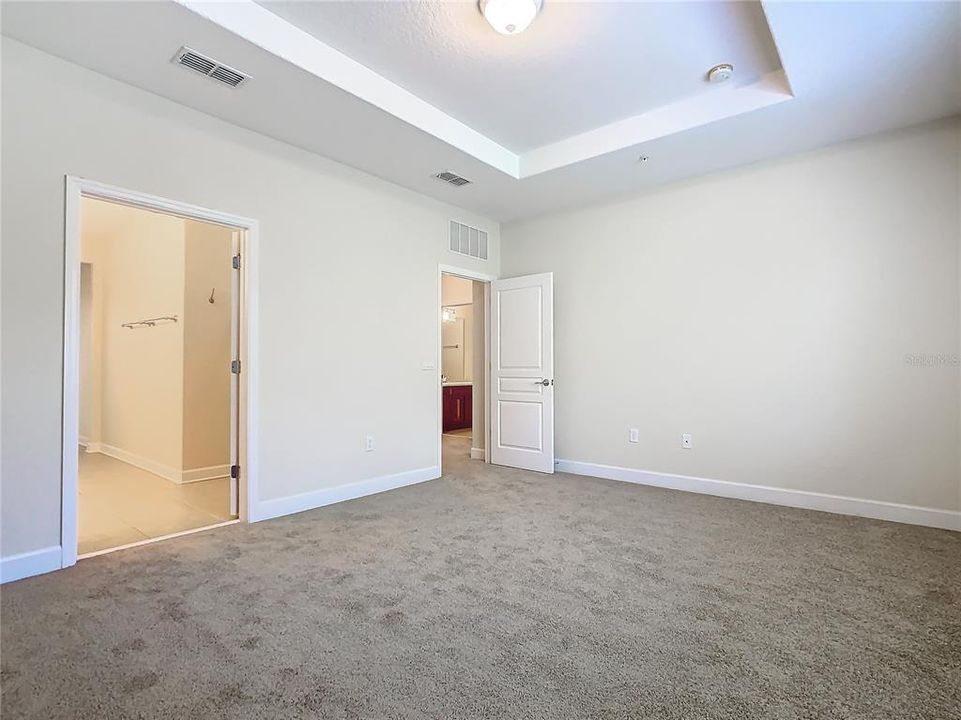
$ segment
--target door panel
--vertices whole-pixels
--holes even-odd
[[[503,400],[498,403],[500,433],[497,433],[501,447],[539,452],[543,450],[543,416],[541,403],[508,401]]]
[[[502,341],[499,345],[498,366],[505,370],[538,370],[543,366],[542,335],[538,329],[542,324],[543,295],[541,286],[503,290],[498,293],[499,307],[500,332]]]
[[[492,392],[491,463],[551,473],[554,467],[553,417],[553,311],[552,273],[546,273],[497,281],[491,283],[491,321]]]

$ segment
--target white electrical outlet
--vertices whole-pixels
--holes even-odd
[[[692,434],[682,434],[682,449],[692,449],[693,445]]]
[[[629,443],[639,443],[639,430],[636,428],[629,428]]]
[[[374,450],[374,437],[371,435],[366,435],[365,451],[369,452]]]

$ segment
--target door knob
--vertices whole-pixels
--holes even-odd
[[[546,387],[551,385],[551,381],[548,379],[543,379],[537,383]]]

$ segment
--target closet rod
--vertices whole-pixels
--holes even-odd
[[[162,322],[167,321],[176,323],[178,320],[177,316],[163,316],[159,317],[149,318],[143,320],[124,323],[121,324],[121,327],[131,329],[138,327],[153,327]]]

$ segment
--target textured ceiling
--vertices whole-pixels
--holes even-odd
[[[759,2],[688,2],[666,3],[632,2],[548,2],[528,30],[516,36],[502,36],[492,30],[473,2],[313,2],[268,0],[260,5],[514,152],[521,153],[692,96],[717,90],[703,79],[707,69],[723,61],[736,65],[738,83],[752,82],[781,65]]]

